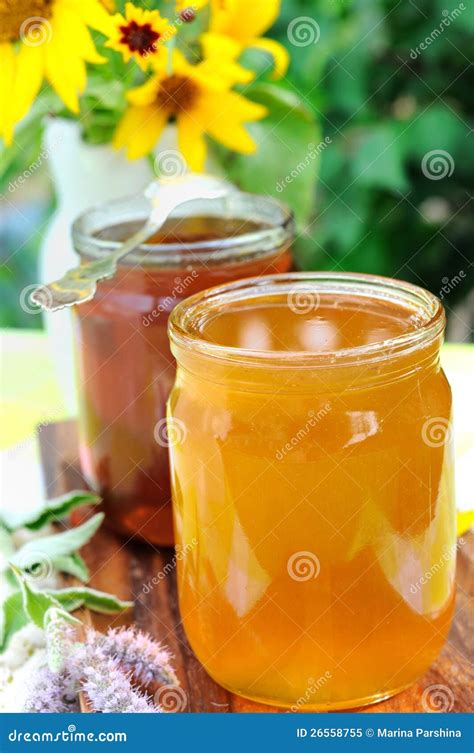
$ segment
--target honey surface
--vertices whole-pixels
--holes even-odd
[[[295,351],[322,352],[357,347],[374,343],[380,343],[413,330],[414,326],[410,311],[402,312],[397,304],[368,299],[363,309],[358,301],[332,295],[320,295],[312,300],[310,296],[306,299],[290,301],[291,309],[286,298],[276,296],[273,300],[261,302],[257,299],[231,306],[203,320],[198,329],[203,339],[225,346],[267,351]]]

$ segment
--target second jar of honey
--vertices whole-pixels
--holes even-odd
[[[168,316],[175,305],[185,297],[216,284],[261,274],[287,271],[291,266],[290,247],[293,235],[293,221],[288,211],[274,199],[234,192],[228,198],[213,201],[197,200],[182,205],[155,237],[121,262],[115,278],[99,283],[95,299],[76,308],[77,353],[80,403],[80,452],[83,471],[89,485],[102,496],[108,523],[124,535],[140,537],[154,544],[171,545],[173,540],[168,457],[168,446],[173,437],[168,435],[165,416],[165,404],[175,377],[175,364],[169,348],[167,333]],[[85,213],[73,224],[73,238],[76,249],[82,259],[93,259],[115,249],[145,221],[150,208],[144,199],[138,197],[99,206]]]

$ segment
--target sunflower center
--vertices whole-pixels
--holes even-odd
[[[0,0],[0,42],[12,42],[21,39],[25,40],[30,34],[34,37],[40,34],[40,28],[43,22],[47,22],[51,15],[54,0]]]
[[[192,105],[198,93],[198,88],[195,82],[188,78],[177,74],[173,74],[162,81],[157,97],[159,106],[167,110],[171,114],[176,114],[188,110]]]
[[[139,25],[135,21],[131,21],[126,25],[118,27],[122,33],[120,42],[128,46],[130,52],[137,53],[142,56],[149,54],[156,50],[156,45],[161,35],[153,29],[150,24]]]

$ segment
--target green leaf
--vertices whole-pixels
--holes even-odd
[[[357,133],[354,141],[352,158],[349,163],[352,174],[352,180],[349,175],[348,185],[378,187],[389,190],[402,192],[408,189],[409,185],[404,171],[401,148],[398,138],[398,129],[390,123],[375,126],[370,129],[364,129]]]
[[[87,87],[81,99],[81,117],[87,114],[86,110],[87,100],[95,100],[98,109],[120,112],[124,107],[125,103],[124,90],[124,83],[120,80],[104,80],[103,72],[92,72],[88,78]]]
[[[452,24],[446,32],[451,37],[453,33],[460,33],[464,32],[466,41],[472,37],[466,32],[474,30],[474,5],[471,3],[457,3],[459,2],[446,3],[446,0],[437,0],[436,5],[435,13],[439,14],[440,19],[446,16],[446,9],[450,10],[452,14],[454,10],[460,11],[459,15],[452,15]],[[430,13],[430,22],[433,16]]]
[[[52,597],[68,611],[74,611],[82,607],[88,608],[94,611],[106,614],[111,614],[131,608],[134,602],[120,600],[115,596],[111,594],[86,587],[73,587],[71,588],[49,590],[45,592]]]
[[[357,112],[364,107],[367,96],[367,78],[371,63],[367,58],[365,50],[366,46],[354,44],[354,48],[347,55],[346,62],[342,65],[333,65],[328,74],[325,87],[333,108],[349,115]],[[317,47],[314,52],[318,52]],[[355,33],[359,31],[354,29]]]
[[[16,130],[14,140],[10,146],[0,145],[0,189],[10,200],[17,187],[24,179],[24,171],[31,171],[32,167],[42,161],[41,154],[42,127],[40,120],[30,118],[27,127],[20,127]]]
[[[302,240],[299,236],[295,245],[295,254],[298,263],[306,269],[323,268],[334,268],[334,263],[347,257],[349,268],[352,260],[352,253],[359,243],[365,248],[365,242],[363,238],[367,233],[366,223],[370,208],[369,190],[360,188],[355,184],[341,189],[338,195],[331,195],[331,199],[324,211],[311,226],[313,245],[313,254],[307,241],[301,250]],[[327,197],[328,189],[324,189],[321,194]]]
[[[46,613],[44,619],[44,628],[46,635],[48,661],[48,665],[52,672],[61,672],[65,665],[70,648],[69,636],[64,630],[65,623],[76,625],[82,625],[81,621],[69,614],[63,608],[51,608]]]
[[[49,561],[52,565],[59,558],[73,554],[91,539],[101,524],[104,517],[104,513],[98,513],[81,525],[60,533],[29,541],[16,551],[10,561],[19,567],[27,563],[29,569],[34,569],[36,564],[40,566]]]
[[[46,630],[51,624],[60,624],[61,622],[65,622],[76,625],[82,625],[81,621],[72,615],[62,608],[56,607],[51,607],[45,614],[43,626]]]
[[[49,523],[57,521],[63,518],[75,509],[85,505],[97,505],[102,500],[98,496],[89,492],[81,490],[75,490],[54,499],[46,500],[41,508],[33,511],[26,514],[12,510],[3,513],[2,517],[4,525],[10,530],[26,527],[32,530],[37,530]]]
[[[29,619],[28,615],[24,607],[22,594],[21,591],[16,591],[3,600],[0,609],[0,652],[3,652],[7,647],[11,638],[14,634],[28,623]]]
[[[62,573],[68,574],[73,576],[85,583],[89,580],[90,574],[86,564],[81,555],[77,553],[72,553],[74,554],[57,557],[53,560],[53,565],[56,570]]]
[[[59,603],[54,597],[45,592],[38,591],[30,586],[18,568],[12,565],[12,569],[16,576],[19,583],[21,592],[23,607],[27,615],[32,622],[39,627],[43,628],[46,612],[52,607],[60,607]]]
[[[227,154],[217,151],[221,156],[227,176],[245,190],[255,193],[272,195],[289,205],[300,223],[308,222],[313,210],[315,184],[321,152],[331,145],[321,141],[320,131],[311,112],[293,93],[271,84],[261,84],[252,88],[249,95],[252,100],[266,106],[270,114],[261,121],[249,124],[248,129],[259,147],[254,155]]]
[[[472,162],[469,156],[469,150],[464,147],[468,133],[462,121],[457,114],[441,104],[434,104],[421,115],[417,112],[405,127],[400,142],[405,156],[420,163],[426,153],[433,150],[443,150],[449,152],[453,157]]]

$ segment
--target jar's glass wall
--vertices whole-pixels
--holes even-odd
[[[273,353],[261,354],[254,364],[230,347],[216,351],[201,335],[204,318],[194,327],[193,311],[200,316],[214,304],[197,297],[198,303],[183,304],[173,317],[171,334],[178,363],[178,376],[169,401],[169,427],[178,434],[171,451],[176,533],[184,556],[178,564],[181,615],[189,640],[200,661],[217,681],[234,692],[261,701],[292,708],[337,709],[375,702],[409,685],[429,667],[445,640],[452,615],[455,542],[452,451],[450,443],[451,394],[438,360],[440,334],[422,338],[410,353],[386,347],[384,372],[355,355],[351,365],[337,365],[332,353],[319,373],[293,358],[293,367],[272,363]],[[225,294],[215,305],[221,312],[226,309]],[[379,379],[368,379],[375,368]],[[239,304],[234,290],[232,307]]]
[[[94,300],[76,308],[76,322],[80,409],[80,447],[82,467],[89,484],[103,497],[108,523],[125,535],[141,537],[155,544],[172,545],[173,539],[168,458],[168,446],[172,439],[166,429],[165,404],[175,376],[175,363],[170,351],[166,332],[168,317],[174,305],[187,296],[210,286],[271,271],[286,271],[291,265],[290,249],[293,229],[292,218],[281,205],[269,199],[236,194],[228,204],[193,202],[174,217],[168,229],[121,264],[115,277],[100,283]],[[74,238],[77,251],[85,258],[97,257],[118,246],[121,239],[143,218],[146,207],[137,199],[111,203],[88,212],[74,224]]]

